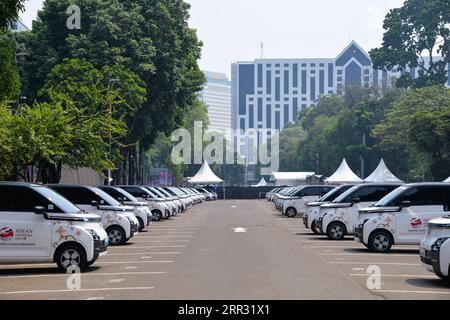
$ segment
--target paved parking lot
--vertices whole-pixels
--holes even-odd
[[[304,227],[300,218],[290,219],[276,214],[269,202],[255,201],[220,201],[203,204],[193,208],[188,212],[167,221],[153,223],[149,230],[138,235],[123,247],[110,247],[108,256],[102,258],[80,278],[80,290],[74,291],[67,288],[68,275],[58,273],[54,264],[0,266],[0,299],[148,299],[152,300],[171,299],[431,299],[450,299],[450,287],[421,267],[417,247],[413,246],[395,247],[391,254],[373,254],[350,238],[340,242],[329,241],[325,237],[312,235]],[[381,271],[381,284],[377,289],[371,290],[367,287],[368,273],[374,266]],[[75,284],[77,279],[71,278],[70,285]]]

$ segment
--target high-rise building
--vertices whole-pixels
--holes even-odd
[[[14,32],[30,31],[30,30],[22,21],[18,20],[15,22],[11,23],[10,29]]]
[[[374,86],[384,89],[391,87],[396,79],[401,76],[401,72],[395,69],[391,71],[374,70],[371,59],[367,52],[353,40],[336,58],[299,59],[260,59],[252,61],[233,63],[231,68],[232,80],[232,127],[235,131],[240,129],[246,131],[253,129],[259,133],[256,138],[247,138],[245,146],[240,146],[239,153],[247,158],[250,151],[262,144],[277,130],[282,130],[287,124],[296,120],[300,111],[315,104],[321,96],[343,93],[346,87],[351,86],[367,87]],[[413,78],[418,76],[418,70],[413,69],[405,71],[411,73]],[[430,60],[424,60],[426,66]],[[450,87],[450,73],[448,83]]]
[[[199,95],[200,100],[208,106],[208,115],[210,123],[209,128],[210,131],[215,131],[224,134],[226,139],[230,142],[231,136],[231,83],[225,74],[214,72],[204,71],[206,82],[202,90]]]

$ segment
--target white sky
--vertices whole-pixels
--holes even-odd
[[[261,56],[260,42],[264,42],[264,58],[331,58],[337,56],[351,40],[355,40],[367,51],[381,45],[383,32],[382,23],[386,14],[390,9],[401,6],[405,0],[215,0],[185,0],[192,5],[190,25],[198,30],[199,37],[204,43],[203,53],[200,65],[203,70],[222,72],[230,76],[230,65],[232,61],[252,60]],[[36,16],[36,11],[42,7],[43,0],[29,0],[26,4],[27,11],[20,16],[28,27]]]

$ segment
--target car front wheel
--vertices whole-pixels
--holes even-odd
[[[346,233],[346,228],[344,224],[340,222],[331,222],[327,229],[327,236],[332,240],[343,240],[347,232]]]
[[[295,208],[291,207],[287,209],[286,212],[286,216],[290,218],[294,218],[297,214],[297,212]]]
[[[393,241],[392,237],[388,232],[383,230],[378,230],[380,231],[374,231],[369,238],[369,243],[368,243],[370,250],[374,252],[385,253],[390,251],[392,247],[393,243]]]
[[[127,241],[125,232],[121,227],[117,226],[112,226],[108,228],[107,228],[106,232],[107,232],[109,239],[109,244],[113,246],[120,245],[124,244]]]
[[[72,267],[77,267],[81,271],[85,270],[88,265],[87,262],[85,250],[79,245],[75,244],[71,244],[67,245],[64,245],[58,248],[55,254],[55,260],[60,270],[66,273],[68,269]]]

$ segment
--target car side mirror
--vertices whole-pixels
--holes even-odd
[[[411,201],[402,201],[401,204],[401,206],[407,208],[407,207],[411,207],[412,203]]]
[[[91,206],[96,207],[98,207],[98,202],[96,201],[91,201]]]
[[[35,207],[34,208],[34,213],[38,215],[45,215],[45,208],[41,206],[37,206]]]
[[[361,202],[361,199],[359,198],[353,198],[351,201],[352,204],[356,204]]]

